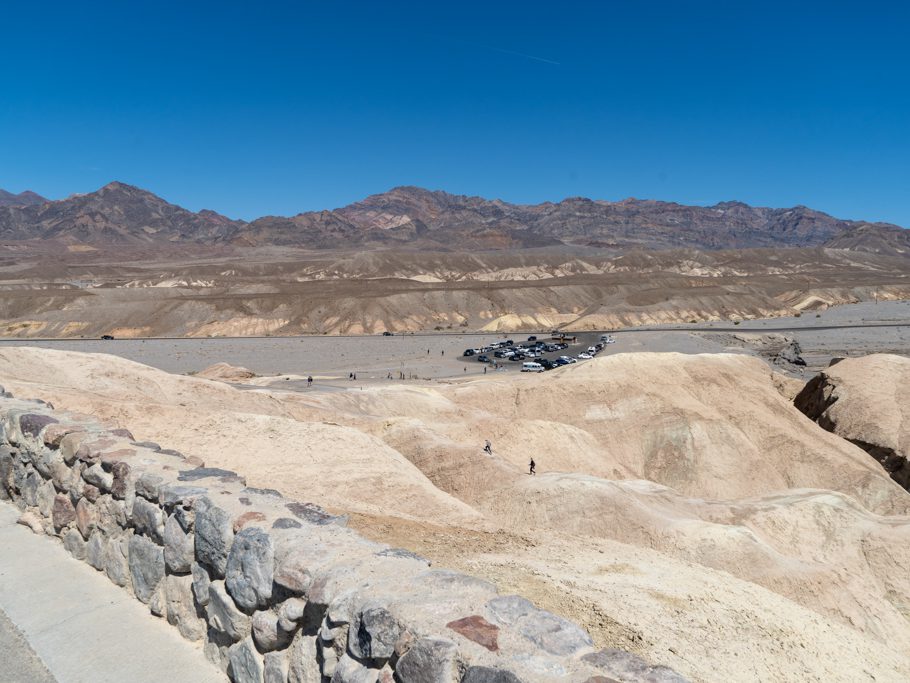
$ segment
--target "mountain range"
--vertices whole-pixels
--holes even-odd
[[[384,247],[431,250],[489,250],[562,246],[619,250],[681,248],[718,249],[825,246],[835,248],[910,255],[910,232],[892,224],[842,220],[804,206],[782,209],[755,207],[739,202],[724,202],[708,207],[635,199],[612,202],[576,197],[533,205],[522,205],[413,187],[398,187],[339,209],[300,213],[292,217],[266,216],[249,222],[231,219],[210,210],[192,212],[135,186],[113,182],[94,192],[51,202],[29,191],[17,195],[0,190],[0,240],[56,240],[67,244],[118,245],[177,243],[248,246],[288,246],[313,249]]]
[[[4,190],[0,189],[0,207],[9,206],[27,206],[45,203],[49,200],[31,191],[27,190],[18,194],[11,193]]]

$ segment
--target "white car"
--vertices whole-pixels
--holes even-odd
[[[582,352],[584,353],[581,353],[576,357],[580,360],[588,360],[593,358],[593,356],[587,353]]]
[[[592,355],[596,354],[599,350],[594,346],[592,346],[587,349],[587,353]]]

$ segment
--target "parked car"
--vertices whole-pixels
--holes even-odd
[[[521,370],[523,372],[544,372],[544,367],[539,363],[531,361],[523,363]]]
[[[114,336],[107,334],[103,335],[101,337],[102,340],[114,340]]]
[[[587,353],[582,352],[584,353],[581,353],[576,357],[580,360],[588,360],[593,358],[593,356]]]
[[[472,356],[476,353],[474,349],[466,349],[463,353],[463,357],[468,357]]]
[[[507,352],[501,349],[497,349],[494,353],[494,357],[501,358],[503,358]]]
[[[516,353],[508,357],[508,360],[513,361],[522,361],[527,357],[522,353]]]
[[[482,363],[486,363],[490,362],[490,360],[488,356],[484,354],[482,354],[477,356],[477,361]]]
[[[571,357],[566,356],[562,356],[561,355],[560,360],[564,360],[567,364],[576,363],[577,361],[576,359]]]
[[[546,369],[544,370],[550,370],[559,366],[555,363],[545,358],[541,358],[536,361]]]
[[[537,341],[537,337],[532,335],[527,338],[527,341],[532,342],[533,342]]]
[[[384,331],[382,334],[382,336],[393,336],[393,333],[389,331]]]
[[[575,361],[562,357],[561,357],[553,361],[554,365],[556,366],[564,366],[569,364]]]

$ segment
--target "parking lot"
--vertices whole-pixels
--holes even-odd
[[[462,354],[463,361],[471,360],[484,364],[493,369],[518,365],[523,372],[542,372],[591,359],[616,342],[611,334],[593,334],[573,335],[553,332],[549,334],[533,334],[521,339],[516,335],[484,346],[468,348]]]

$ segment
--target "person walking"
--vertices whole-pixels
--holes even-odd
[[[531,458],[529,465],[529,475],[535,475],[536,473],[536,464],[533,458]]]
[[[484,450],[488,455],[492,455],[492,450],[491,443],[488,439],[485,442]]]
[[[310,375],[308,375],[307,380],[307,386],[309,389],[312,385],[313,381],[313,377]]]

